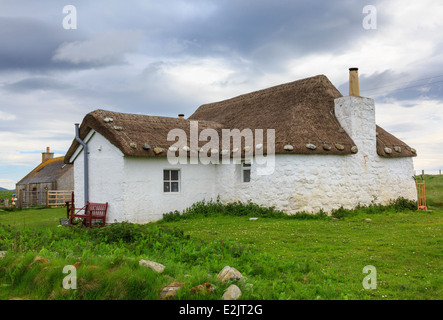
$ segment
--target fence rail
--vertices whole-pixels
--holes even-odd
[[[61,190],[55,191],[49,190],[47,191],[46,200],[46,207],[60,206],[64,206],[66,202],[71,200],[72,190]]]
[[[423,170],[419,171],[415,170],[414,172],[415,176],[420,175],[426,175],[424,174],[433,175],[442,175],[442,171],[441,169],[439,170],[425,170],[427,171]]]
[[[71,200],[72,190],[54,190],[36,191],[32,191],[20,190],[18,196],[18,205],[19,209],[37,207],[51,207],[64,206],[66,202]]]

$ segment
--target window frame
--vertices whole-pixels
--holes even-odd
[[[181,171],[180,169],[170,168],[164,168],[163,171],[163,179],[162,188],[163,194],[177,194],[181,193]],[[172,191],[172,183],[177,181],[177,185],[178,191]],[[170,173],[174,171],[177,172],[177,179],[172,179],[172,174]],[[169,191],[165,191],[165,183],[169,183]],[[169,172],[169,174],[168,179],[165,179],[165,172]]]
[[[252,165],[250,160],[242,160],[241,163],[241,183],[250,183],[251,181]],[[247,181],[245,181],[245,171],[249,171],[249,180]]]

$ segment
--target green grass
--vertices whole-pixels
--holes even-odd
[[[424,175],[426,198],[429,209],[438,209],[443,210],[443,175]],[[416,178],[418,182],[422,182],[421,176],[417,176]]]
[[[58,223],[37,228],[0,227],[0,250],[7,250],[8,254],[0,262],[0,299],[19,297],[27,299],[159,299],[158,294],[162,287],[174,281],[185,282],[184,286],[175,299],[220,299],[228,285],[215,282],[216,275],[226,264],[237,268],[246,278],[245,282],[236,282],[242,290],[242,299],[443,299],[443,282],[442,275],[443,211],[421,212],[408,210],[360,211],[335,220],[322,216],[315,219],[274,217],[261,217],[257,220],[249,220],[249,215],[229,215],[222,212],[202,217],[205,205],[195,206],[196,215],[189,214],[187,218],[169,222],[161,221],[144,225],[137,225],[126,223],[114,224],[105,228],[88,230],[80,227],[54,227]],[[81,262],[78,272],[78,287],[75,291],[62,288],[63,266]],[[365,290],[362,285],[363,267],[373,265],[377,270],[377,290]],[[204,296],[193,294],[190,288],[207,281],[217,285],[215,294]],[[137,265],[140,259],[154,260],[167,266],[161,275]],[[46,264],[32,263],[36,256],[48,258],[50,262]],[[54,214],[57,209],[39,211]],[[237,213],[242,212],[237,205]]]
[[[62,208],[44,209],[31,209],[8,211],[0,211],[0,224],[7,225],[21,229],[29,227],[30,228],[42,228],[55,227],[59,225],[61,218],[66,218],[66,208],[60,207]]]
[[[174,281],[185,282],[174,299],[220,299],[230,283],[221,284],[214,279],[225,265],[233,266],[243,274],[245,281],[234,281],[242,291],[241,299],[255,300],[270,299],[318,299],[333,300],[360,299],[383,300],[443,300],[443,210],[439,209],[443,197],[440,177],[425,177],[430,211],[424,212],[415,210],[415,204],[401,198],[387,206],[372,205],[348,210],[341,208],[333,212],[335,220],[321,212],[315,216],[301,213],[295,216],[288,216],[273,208],[264,208],[252,203],[240,203],[200,202],[181,213],[173,212],[165,214],[163,220],[143,225],[118,223],[99,229],[88,229],[80,226],[58,227],[60,218],[65,217],[65,208],[0,212],[0,251],[7,251],[6,256],[0,259],[0,299],[19,297],[25,299],[136,299],[159,299],[160,288]],[[77,269],[77,290],[70,290],[62,288],[64,266],[80,263]],[[365,277],[363,267],[373,265],[377,272],[377,288],[372,290],[363,289],[362,281]],[[167,266],[161,275],[139,265],[139,259],[153,260]],[[204,295],[192,293],[191,287],[210,281],[216,286],[215,293]],[[37,256],[49,259],[46,263],[33,262]]]

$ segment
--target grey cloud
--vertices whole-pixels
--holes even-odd
[[[25,79],[12,83],[4,85],[2,88],[9,91],[20,92],[24,92],[36,90],[64,90],[72,88],[72,85],[49,77],[34,77]]]
[[[125,63],[124,56],[125,53],[137,51],[138,46],[138,42],[142,36],[140,32],[134,31],[129,31],[121,32],[112,31],[100,34],[90,39],[83,41],[79,41],[64,43],[57,49],[53,57],[53,60],[59,62],[66,62],[75,65],[104,66]]]
[[[389,101],[389,99],[393,99],[404,102],[403,107],[415,107],[407,101],[421,99],[443,99],[443,76],[429,77],[429,74],[424,72],[422,73],[416,69],[414,74],[407,72],[399,72],[390,69],[370,74],[361,73],[359,76],[360,94],[365,97],[376,98],[380,101]],[[344,95],[348,95],[348,81],[336,87]]]
[[[51,60],[53,53],[63,42],[75,40],[79,38],[79,33],[67,32],[60,26],[51,25],[38,20],[23,18],[0,17],[0,53],[0,71],[16,70],[39,71],[43,71],[55,68],[63,68],[70,67],[63,64],[55,65]]]

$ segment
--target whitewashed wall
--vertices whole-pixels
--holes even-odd
[[[107,218],[107,223],[115,222],[124,220],[125,212],[125,207],[123,190],[124,172],[124,158],[123,153],[100,134],[95,132],[87,142],[88,146],[89,176],[89,202],[109,203]],[[78,147],[81,151],[75,159],[74,166],[74,181],[75,203],[76,207],[83,207],[85,203],[84,198],[84,156],[82,147]]]
[[[322,209],[328,213],[342,206],[346,208],[353,208],[359,204],[368,205],[372,202],[386,204],[391,200],[401,196],[407,199],[416,200],[416,190],[414,178],[413,158],[384,158],[377,155],[376,148],[376,130],[374,101],[368,98],[354,97],[344,97],[335,100],[335,113],[342,126],[355,142],[359,150],[357,154],[345,155],[289,155],[279,154],[275,156],[275,173],[266,177],[257,175],[257,166],[252,164],[251,183],[241,183],[240,178],[240,165],[234,166],[219,165],[217,169],[218,193],[222,201],[246,201],[250,199],[254,202],[266,206],[273,206],[288,213],[303,211],[315,213]]]
[[[215,187],[217,183],[215,179],[215,165],[179,164],[173,165],[169,164],[166,158],[146,158],[126,157],[125,160],[123,185],[124,190],[125,210],[125,220],[142,223],[161,219],[163,214],[172,211],[177,210],[181,211],[189,207],[194,203],[203,200],[209,200],[213,198],[215,193]],[[171,170],[179,170],[180,182],[179,192],[163,192],[163,170]]]

